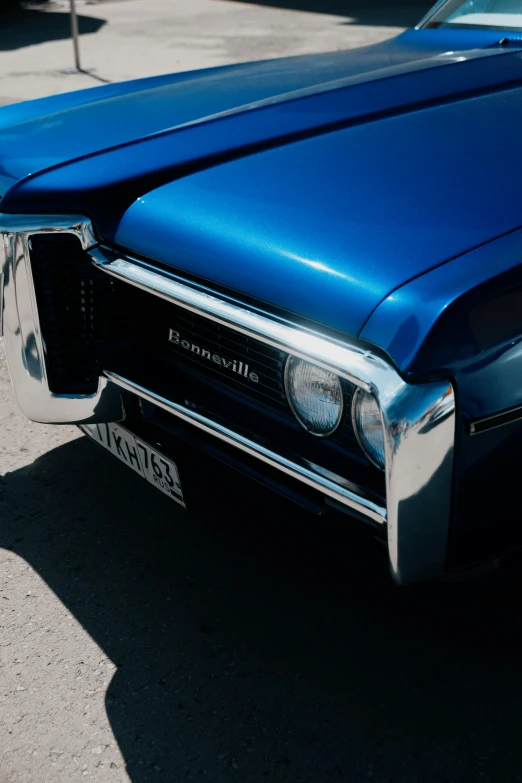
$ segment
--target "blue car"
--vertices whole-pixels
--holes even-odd
[[[223,503],[254,480],[295,503],[296,513],[333,516],[354,527],[362,526],[387,546],[391,576],[400,585],[472,570],[522,544],[522,503],[518,485],[522,436],[522,0],[448,0],[437,5],[417,27],[388,42],[355,50],[230,66],[116,84],[0,108],[0,224],[5,250],[0,278],[0,324],[16,398],[23,413],[35,422],[73,423],[175,502],[193,508],[214,472],[220,470]]]

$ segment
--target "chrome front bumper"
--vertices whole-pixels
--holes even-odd
[[[90,223],[84,218],[71,216],[64,218],[53,216],[22,216],[0,215],[0,228],[4,241],[0,247],[3,252],[3,303],[0,307],[2,318],[0,322],[0,335],[3,331],[7,360],[17,402],[23,413],[31,420],[44,423],[70,423],[121,420],[123,416],[121,396],[105,378],[100,378],[96,394],[88,396],[55,395],[50,391],[45,360],[45,347],[41,332],[30,261],[30,238],[36,234],[50,234],[63,232],[76,235],[80,239],[84,251],[96,244]]]
[[[97,245],[91,225],[84,217],[73,217],[0,215],[0,230],[4,235],[5,254],[0,281],[3,280],[3,315],[0,301],[0,324],[3,328],[8,364],[17,400],[24,414],[32,420],[48,423],[119,421],[124,417],[120,388],[130,391],[174,415],[276,468],[333,499],[377,525],[386,526],[391,573],[399,584],[412,583],[438,575],[444,568],[451,510],[455,413],[454,388],[446,381],[414,385],[405,383],[394,367],[379,355],[348,342],[337,341],[265,313],[243,307],[219,297],[214,292],[193,285],[131,258],[112,258]],[[108,370],[101,376],[96,394],[89,396],[52,394],[47,379],[44,344],[42,339],[30,262],[30,238],[34,233],[75,233],[99,270],[202,316],[283,351],[309,360],[375,395],[380,404],[386,436],[386,507],[382,507],[353,484],[312,464],[283,456],[246,437]]]

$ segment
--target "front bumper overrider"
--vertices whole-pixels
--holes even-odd
[[[99,246],[89,220],[80,216],[18,216],[3,214],[0,218],[4,257],[0,262],[0,335],[3,331],[7,360],[17,401],[23,413],[31,420],[48,423],[70,423],[120,421],[125,417],[120,390],[131,392],[211,435],[320,492],[371,523],[386,528],[391,573],[397,583],[408,584],[434,577],[444,570],[451,512],[455,426],[455,398],[453,386],[446,380],[417,384],[406,383],[391,363],[377,353],[345,340],[336,340],[273,315],[229,301],[214,292],[135,259],[115,256]],[[381,408],[385,437],[386,501],[382,506],[360,487],[307,461],[275,452],[265,445],[200,414],[180,402],[164,398],[130,378],[124,378],[106,368],[93,395],[54,394],[50,389],[46,367],[46,351],[41,332],[30,258],[30,243],[32,234],[63,232],[76,235],[96,268],[120,280],[273,347],[312,362],[375,395]]]

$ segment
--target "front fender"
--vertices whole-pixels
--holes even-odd
[[[446,264],[418,278],[392,293],[376,309],[359,335],[386,350],[410,382],[425,380],[435,375],[449,379],[455,388],[457,407],[454,472],[453,522],[448,551],[448,566],[460,567],[522,545],[522,500],[519,489],[521,463],[520,444],[522,437],[522,233],[519,229]]]

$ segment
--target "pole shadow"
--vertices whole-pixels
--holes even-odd
[[[50,41],[69,39],[71,35],[70,17],[68,13],[62,12],[48,12],[34,8],[26,8],[19,6],[0,13],[0,51],[10,51]],[[106,20],[89,16],[78,15],[78,25],[80,35],[97,33],[101,27],[106,24]]]
[[[522,692],[519,598],[522,578],[515,569],[498,578],[465,585],[431,585],[415,589],[396,589],[387,575],[384,553],[356,530],[328,526],[321,518],[309,519],[282,501],[276,513],[256,485],[222,481],[219,473],[201,476],[201,501],[189,516],[83,437],[47,453],[32,464],[0,479],[0,545],[18,554],[34,568],[118,668],[106,695],[107,713],[133,783],[194,779],[258,781],[378,781],[471,783],[484,780],[517,781]]]

